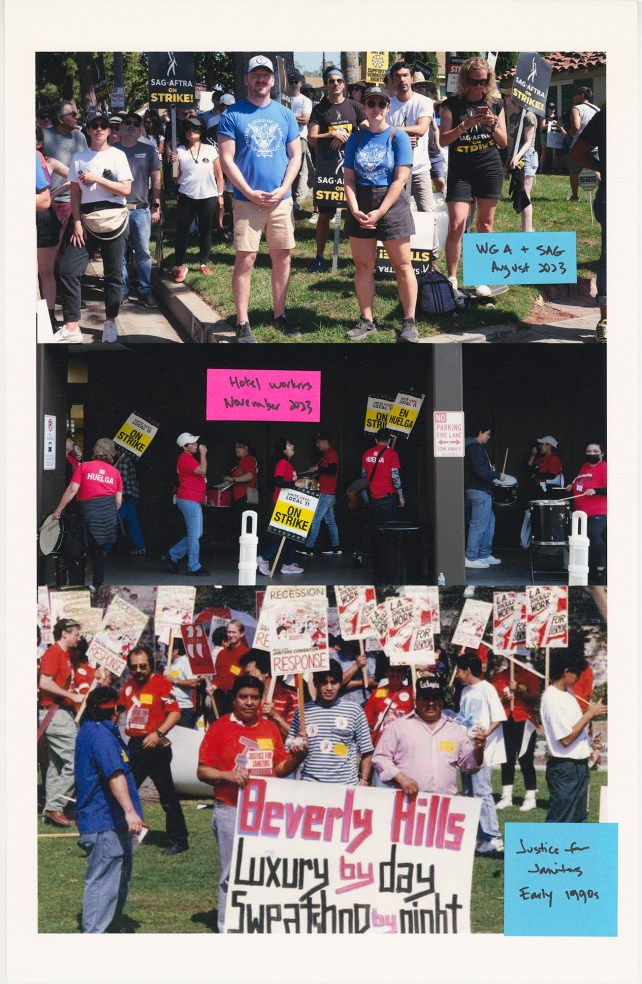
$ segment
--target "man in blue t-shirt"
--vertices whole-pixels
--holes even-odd
[[[127,750],[116,725],[118,692],[110,687],[100,686],[89,693],[75,748],[76,823],[80,832],[80,843],[86,852],[87,862],[84,892],[82,922],[83,932],[93,934],[105,933],[113,922],[120,917],[126,900],[132,868],[132,835],[140,834],[142,827],[142,811],[134,778],[129,765]]]
[[[261,235],[265,231],[272,264],[272,281],[274,326],[290,338],[300,337],[300,332],[289,323],[285,311],[290,272],[290,255],[294,245],[293,205],[290,189],[300,169],[301,149],[297,119],[291,111],[270,99],[270,90],[275,81],[272,62],[262,54],[250,58],[245,76],[248,98],[238,102],[221,116],[218,128],[218,144],[222,167],[234,187],[234,244],[236,255],[232,284],[237,317],[236,334],[238,343],[255,343],[248,314],[252,271],[260,245]]]

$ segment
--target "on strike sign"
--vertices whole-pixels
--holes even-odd
[[[297,489],[282,489],[277,500],[268,528],[268,532],[288,537],[302,543],[306,541],[319,500],[319,493],[309,491],[303,492]]]
[[[433,418],[434,457],[458,457],[462,458],[465,456],[464,415],[463,411],[434,411]]]

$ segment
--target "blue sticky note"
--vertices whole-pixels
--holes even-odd
[[[577,282],[576,249],[576,232],[535,232],[531,233],[511,233],[465,234],[463,238],[463,286],[484,285],[536,284],[545,283],[556,284]]]
[[[544,823],[507,823],[505,827],[504,920],[504,936],[616,936],[618,908],[618,826],[613,823],[548,824]]]

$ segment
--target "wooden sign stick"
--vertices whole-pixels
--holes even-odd
[[[286,537],[282,536],[280,544],[271,569],[268,577],[272,578],[278,565],[281,552],[285,543]]]
[[[511,659],[510,664],[510,683],[513,684],[515,683],[515,664]],[[515,695],[514,691],[511,686],[511,691],[510,704],[511,714],[514,710],[515,702]]]
[[[266,702],[269,703],[272,701],[277,680],[276,676],[271,677],[266,697]]]
[[[300,673],[296,673],[295,678],[298,700],[298,704],[300,724],[300,736],[305,736],[305,726],[304,703],[305,701],[303,685],[303,675]]]
[[[457,670],[456,664],[449,681],[449,689],[453,688],[454,683]],[[462,655],[465,647],[460,647],[458,654],[459,656]]]
[[[169,675],[172,661],[173,659],[173,653],[174,631],[170,626],[169,634],[168,653],[168,657],[165,671],[165,675]]]
[[[96,688],[97,684],[96,680],[94,679],[91,684],[89,689],[74,719],[75,723],[78,724],[85,710],[88,696],[90,692]]]
[[[362,668],[363,688],[367,694],[368,688],[368,682],[367,667],[365,664]],[[365,647],[363,639],[359,639],[360,656],[365,656]]]

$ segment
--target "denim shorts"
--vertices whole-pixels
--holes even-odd
[[[525,153],[523,158],[525,167],[524,168],[524,177],[532,177],[536,175],[539,161],[537,151],[532,148]]]

